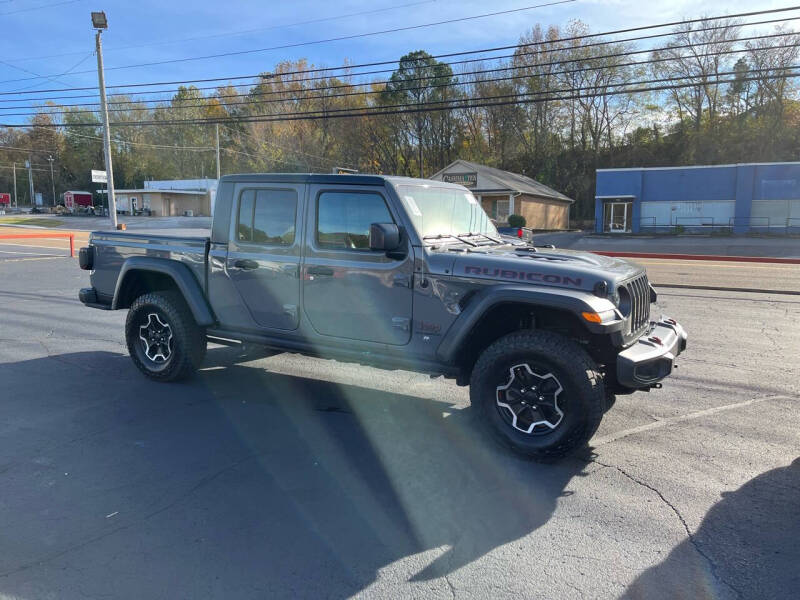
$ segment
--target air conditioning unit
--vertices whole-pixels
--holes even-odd
[[[187,217],[193,217],[194,215],[194,214],[193,210],[188,210],[184,211],[183,215]]]

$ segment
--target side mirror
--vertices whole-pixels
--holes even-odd
[[[400,245],[400,232],[398,226],[393,223],[374,223],[370,225],[369,240],[369,245],[371,250],[390,252],[397,250]]]

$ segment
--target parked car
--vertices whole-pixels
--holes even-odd
[[[140,371],[157,382],[184,379],[203,364],[207,342],[256,344],[270,349],[445,376],[470,387],[470,400],[482,423],[503,443],[522,454],[537,457],[561,456],[589,441],[616,395],[659,387],[686,346],[686,332],[674,319],[650,316],[650,307],[657,297],[642,267],[624,260],[579,252],[537,248],[502,238],[470,191],[458,185],[397,177],[348,175],[254,174],[221,177],[210,238],[161,236],[143,233],[95,232],[80,253],[80,267],[91,271],[91,287],[80,290],[79,299],[88,306],[108,310],[128,309],[124,335],[131,358]]]
[[[533,243],[533,230],[526,227],[510,227],[507,226],[503,227],[497,227],[497,232],[503,235],[516,238],[529,243]]]

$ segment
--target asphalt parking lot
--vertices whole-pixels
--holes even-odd
[[[75,262],[45,248],[20,246],[0,258],[0,598],[344,598],[349,596],[443,598],[787,598],[800,596],[800,297],[785,295],[662,289],[658,308],[681,321],[690,333],[689,349],[664,389],[619,398],[586,453],[555,464],[531,463],[495,447],[472,423],[467,391],[441,379],[287,355],[240,361],[230,349],[213,347],[201,375],[186,384],[155,384],[141,377],[127,357],[122,330],[125,314],[85,309],[75,297],[88,278]]]

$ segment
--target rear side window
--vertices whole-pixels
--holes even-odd
[[[382,196],[375,193],[347,192],[323,192],[318,197],[317,240],[318,245],[323,248],[353,250],[369,250],[369,231],[371,223],[394,223],[393,219]]]
[[[293,190],[271,190],[244,190],[241,195],[237,225],[237,237],[238,241],[275,245],[290,245],[294,243],[297,202],[297,193]]]

